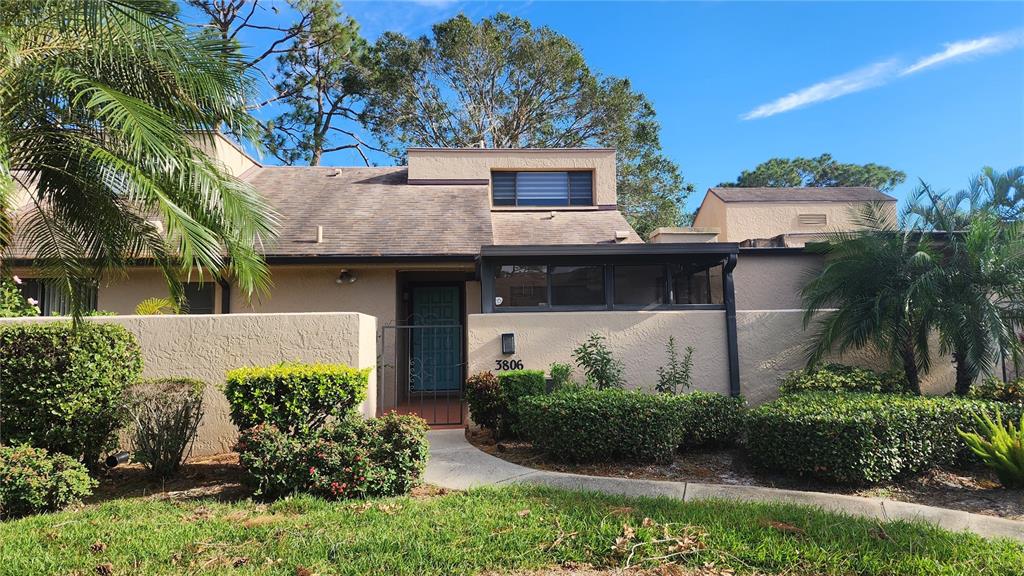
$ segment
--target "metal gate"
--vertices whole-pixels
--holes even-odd
[[[464,369],[463,327],[458,324],[426,324],[421,325],[385,326],[381,328],[381,361],[378,373],[378,402],[381,412],[394,411],[405,414],[416,414],[434,426],[463,424],[464,404],[463,397]]]

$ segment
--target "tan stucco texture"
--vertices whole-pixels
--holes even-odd
[[[688,345],[695,348],[692,373],[695,389],[724,393],[728,393],[728,370],[725,352],[725,311],[675,311],[641,312],[612,311],[604,312],[507,313],[470,315],[468,321],[469,374],[496,369],[495,360],[521,360],[525,368],[547,371],[553,362],[572,363],[572,352],[592,333],[603,334],[613,354],[624,362],[627,387],[652,390],[657,382],[657,368],[667,363],[666,346],[669,336],[674,336],[681,354]],[[507,332],[515,333],[516,354],[507,356],[501,355],[500,336]],[[573,377],[582,382],[583,376],[577,368]]]
[[[490,180],[492,170],[547,171],[578,170],[592,170],[594,174],[594,204],[599,205],[616,205],[616,168],[615,151],[605,149],[411,149],[408,152],[408,177],[411,181]]]
[[[226,372],[237,367],[269,365],[281,362],[340,363],[359,368],[376,368],[376,319],[365,314],[349,313],[309,313],[305,314],[252,314],[173,316],[124,316],[92,317],[89,321],[121,324],[136,336],[141,346],[144,363],[143,377],[150,378],[175,376],[197,378],[208,383],[204,399],[204,416],[199,429],[193,455],[207,455],[229,451],[237,439],[237,430],[231,422],[227,402],[221,390]],[[367,399],[360,408],[364,416],[371,417],[376,414],[376,375],[371,372]],[[21,318],[17,319],[0,319],[0,324],[18,322],[47,322],[54,318]]]

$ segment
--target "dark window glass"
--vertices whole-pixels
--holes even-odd
[[[550,271],[551,283],[552,305],[559,306],[598,306],[605,304],[604,275],[603,266],[553,266]]]
[[[588,171],[579,171],[571,172],[562,171],[558,172],[492,172],[492,196],[494,206],[544,206],[593,205],[593,173]]]
[[[721,282],[721,265],[708,268],[704,266],[684,265],[671,265],[672,279],[673,304],[722,304],[722,290],[712,285],[713,282]]]
[[[614,267],[614,303],[618,305],[641,306],[653,306],[665,304],[666,269],[665,265],[626,265]]]
[[[494,303],[496,308],[527,307],[536,307],[547,306],[547,273],[546,266],[506,265],[498,268],[495,273],[494,290]]]
[[[516,203],[516,173],[512,172],[496,172],[492,174],[492,181],[493,203],[496,206],[514,206]]]
[[[19,287],[24,297],[28,299],[38,307],[42,316],[65,316],[71,314],[71,300],[63,291],[60,284],[56,280],[50,279],[24,279]],[[97,286],[86,286],[79,289],[83,291],[85,306],[85,311],[95,311],[97,300]]]
[[[215,302],[215,285],[212,281],[202,283],[188,283],[184,284],[184,293],[188,314],[213,314]]]

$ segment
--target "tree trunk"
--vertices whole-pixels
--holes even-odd
[[[904,370],[911,390],[917,395],[921,395],[921,391],[919,375],[916,358],[916,353],[913,344],[905,344],[901,352],[901,356]]]
[[[973,378],[968,372],[964,359],[964,355],[961,353],[954,352],[953,357],[956,375],[955,390],[956,395],[961,396],[965,396],[969,393]]]

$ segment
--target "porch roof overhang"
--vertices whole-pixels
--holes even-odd
[[[720,262],[738,254],[740,249],[738,243],[675,243],[653,244],[632,243],[612,244],[562,245],[497,245],[481,246],[479,262],[504,260],[521,262],[540,261],[555,263],[570,261],[575,262],[612,263],[642,263],[648,261],[685,261]]]

